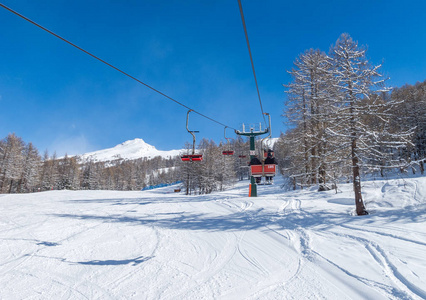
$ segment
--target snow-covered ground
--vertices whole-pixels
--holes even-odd
[[[310,190],[283,192],[278,185],[258,187],[259,198],[247,198],[247,181],[237,183],[233,189],[224,192],[200,196],[187,196],[173,192],[173,187],[141,192],[89,191],[52,191],[32,194],[0,195],[0,299],[426,299],[426,176],[418,178],[363,182],[364,195],[370,215],[359,217],[354,215],[353,197],[350,184],[340,186],[339,193]]]

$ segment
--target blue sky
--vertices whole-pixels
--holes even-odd
[[[42,1],[0,0],[0,2],[182,103],[226,125],[239,129],[242,123],[257,123],[263,121],[261,114],[238,6],[238,0],[198,1],[144,1],[128,0],[80,1],[48,0]],[[28,142],[32,142],[42,153],[47,149],[58,154],[77,154],[112,147],[127,140],[140,138],[162,150],[179,149],[192,140],[185,128],[187,110],[83,53],[0,7],[0,139],[13,132]],[[395,87],[426,80],[426,1],[272,1],[246,1],[242,1],[264,111],[271,113],[273,138],[286,130],[281,116],[285,99],[284,86],[291,80],[286,71],[291,69],[294,59],[308,48],[318,48],[326,52],[342,32],[347,32],[362,45],[368,45],[368,56],[373,64],[383,63],[382,73],[390,77],[388,85]],[[198,131],[197,142],[203,137],[217,141],[223,140],[223,127],[192,113],[189,128]]]

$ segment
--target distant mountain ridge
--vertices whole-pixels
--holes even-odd
[[[142,139],[138,138],[126,141],[114,147],[87,153],[81,155],[77,155],[80,159],[84,160],[103,161],[110,161],[119,159],[128,160],[133,160],[141,158],[146,158],[151,159],[158,156],[168,159],[173,157],[180,156],[180,153],[185,151],[183,149],[177,150],[171,150],[165,151],[156,149],[155,147],[147,143]],[[268,147],[273,148],[274,144],[277,142],[278,138],[273,138],[265,141],[264,147]]]
[[[83,154],[78,156],[80,158],[84,160],[105,161],[115,160],[120,159],[129,160],[133,160],[141,158],[153,158],[159,156],[165,158],[171,158],[180,155],[181,150],[174,150],[164,151],[156,149],[154,146],[147,144],[143,139],[137,138],[136,139],[127,141],[120,144],[114,147],[96,151]]]

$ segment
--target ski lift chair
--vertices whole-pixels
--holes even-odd
[[[226,130],[227,126],[225,126],[224,131],[224,136],[227,141],[228,150],[226,150],[222,151],[222,155],[229,156],[230,156],[234,155],[234,151],[232,150],[230,150],[229,138],[226,137]]]
[[[201,154],[192,154],[190,155],[185,155],[181,156],[181,161],[202,161],[203,157]]]
[[[192,154],[188,154],[181,156],[181,161],[187,162],[187,161],[191,162],[196,161],[194,162],[202,161],[203,159],[203,155],[201,154],[195,154],[195,144],[196,140],[195,135],[194,133],[198,133],[200,131],[191,131],[188,129],[188,125],[189,113],[193,110],[188,110],[187,115],[186,124],[186,128],[189,134],[190,132],[191,136],[192,134],[193,140]]]

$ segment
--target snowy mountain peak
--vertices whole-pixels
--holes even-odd
[[[135,145],[143,147],[155,148],[154,146],[150,145],[143,140],[144,139],[138,138],[134,138],[136,139],[126,141],[122,143],[121,144],[116,146],[128,146]]]
[[[113,149],[127,149],[132,148],[138,151],[152,150],[156,150],[155,146],[150,145],[143,140],[144,139],[137,138],[135,139],[126,141],[112,148]]]
[[[79,157],[85,160],[91,159],[95,161],[106,161],[120,159],[128,160],[132,160],[142,158],[153,158],[157,156],[160,156],[164,158],[170,158],[176,156],[178,156],[181,150],[174,150],[166,151],[158,150],[153,146],[147,143],[143,139],[138,138],[126,141],[112,148],[105,149],[84,154]]]

